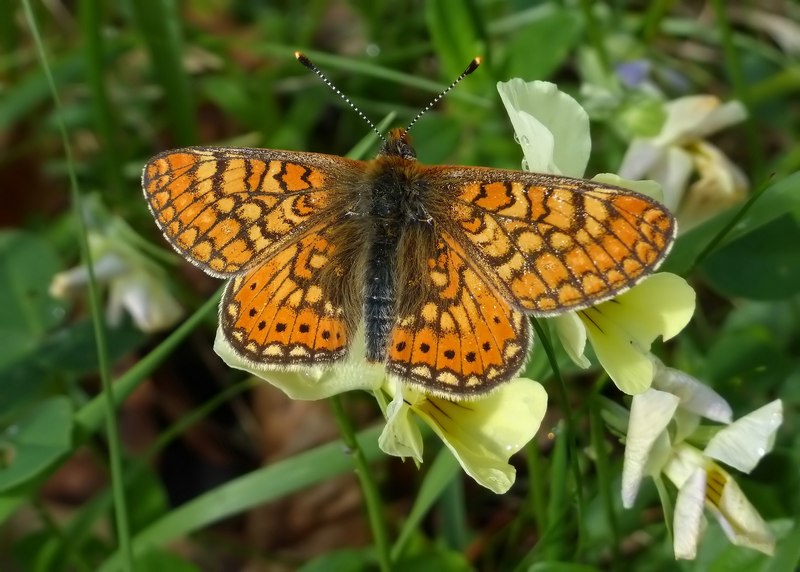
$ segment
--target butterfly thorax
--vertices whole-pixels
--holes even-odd
[[[387,139],[384,141],[378,154],[379,157],[393,156],[411,160],[416,160],[416,152],[411,143],[410,135],[403,129],[398,128],[390,131]]]

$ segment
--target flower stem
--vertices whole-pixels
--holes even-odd
[[[391,570],[388,536],[383,515],[384,513],[382,504],[375,480],[362,450],[359,445],[352,425],[344,410],[341,397],[336,395],[329,400],[344,443],[352,455],[355,465],[355,471],[359,479],[364,499],[376,549],[380,570],[386,572]]]

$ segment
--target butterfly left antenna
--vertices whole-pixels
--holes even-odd
[[[365,121],[380,138],[384,142],[386,141],[385,137],[377,128],[371,120],[343,93],[337,88],[307,56],[300,51],[296,51],[294,55],[299,62],[318,76],[328,87],[338,95],[357,113],[359,117]]]

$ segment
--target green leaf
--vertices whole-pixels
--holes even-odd
[[[138,570],[149,570],[154,571],[163,570],[167,570],[171,572],[200,572],[202,569],[193,563],[187,561],[176,554],[160,550],[150,550],[136,559],[135,563]]]
[[[40,111],[43,104],[49,104],[51,95],[45,76],[40,69],[35,69],[19,80],[7,84],[0,99],[0,131],[5,131],[16,123],[21,123],[28,115],[33,114],[36,110]],[[65,85],[77,80],[82,77],[85,67],[83,54],[74,52],[57,61],[53,67],[53,76],[57,85]]]
[[[582,29],[581,20],[576,11],[556,10],[542,13],[541,17],[530,24],[516,31],[506,49],[509,57],[506,72],[508,78],[519,77],[525,80],[545,80],[563,63],[580,38]]]
[[[34,477],[49,466],[56,459],[70,450],[72,430],[72,413],[70,401],[64,397],[55,397],[38,404],[28,415],[17,423],[6,428],[0,436],[0,453],[3,465],[0,469],[0,491],[4,491]]]
[[[785,215],[728,244],[711,255],[701,266],[701,271],[711,286],[728,297],[741,297],[759,300],[776,300],[786,298],[800,292],[800,226],[795,218],[789,215]]]
[[[601,569],[586,565],[562,562],[541,562],[535,564],[528,568],[528,572],[597,572]]]
[[[439,548],[434,548],[427,551],[417,554],[410,558],[398,562],[393,568],[393,572],[468,572],[474,569],[466,558],[464,554]]]
[[[448,448],[442,447],[426,475],[420,487],[411,510],[392,549],[392,560],[396,562],[402,554],[406,544],[413,534],[418,532],[421,521],[442,493],[447,485],[455,478],[459,471],[459,464]]]
[[[0,366],[7,364],[26,351],[34,347],[47,330],[59,322],[63,316],[63,307],[48,294],[49,284],[59,267],[58,259],[49,244],[30,233],[17,231],[2,231],[0,235],[0,298],[3,302],[0,307]]]
[[[344,549],[329,552],[321,556],[316,558],[299,568],[299,572],[325,572],[334,570],[338,572],[362,572],[374,568],[376,563],[375,558],[374,551],[370,550]]]
[[[178,15],[178,7],[176,3],[165,0],[160,0],[149,4],[134,2],[130,5],[133,10],[136,21],[144,39],[150,56],[150,62],[155,76],[163,91],[163,96],[169,112],[167,116],[175,143],[179,145],[189,145],[197,142],[197,132],[195,116],[195,106],[192,88],[182,60],[183,48],[181,34],[181,19]]]
[[[3,382],[0,388],[0,423],[14,415],[16,410],[26,406],[45,391],[49,380],[56,376],[87,374],[97,370],[98,362],[95,346],[93,325],[89,319],[84,319],[78,322],[50,332],[35,347],[30,347],[12,363],[0,369]],[[120,327],[106,330],[110,360],[116,360],[140,345],[146,337],[127,320]]]
[[[787,213],[800,209],[800,171],[795,173],[769,186],[717,247],[717,249],[747,234]],[[683,275],[690,270],[697,258],[711,242],[742,209],[741,204],[723,212],[702,224],[679,236],[667,260],[661,270]]]
[[[0,391],[0,423],[7,420],[14,410],[27,405],[40,393],[47,379],[45,372],[47,360],[54,360],[60,348],[60,343],[48,344],[48,340],[53,341],[58,337],[52,330],[63,319],[64,311],[62,304],[51,297],[48,292],[49,285],[59,268],[59,261],[53,249],[49,244],[32,233],[17,231],[0,231],[0,297],[4,302],[0,307],[0,377],[3,381]],[[49,361],[60,374],[63,370],[59,361]]]
[[[752,324],[748,326],[720,333],[712,346],[708,349],[703,378],[718,390],[725,389],[732,393],[738,387],[746,384],[752,388],[757,387],[762,391],[780,384],[791,367],[791,361],[773,337],[771,332],[764,326],[757,324]],[[733,396],[726,394],[729,399]]]
[[[797,570],[800,565],[800,522],[795,520],[791,531],[783,538],[778,542],[774,556],[766,562],[764,564],[761,569],[764,572],[778,572],[790,570]]]
[[[461,2],[452,2],[444,0],[429,0],[425,5],[425,12],[426,22],[437,53],[442,62],[444,76],[455,79],[464,70],[472,58],[482,53],[485,44],[483,40],[485,34],[481,27],[480,18],[472,0]]]

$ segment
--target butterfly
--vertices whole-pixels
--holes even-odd
[[[334,363],[345,359],[357,332],[364,331],[367,361],[382,363],[389,374],[422,391],[450,398],[478,397],[512,378],[522,369],[532,343],[529,316],[549,317],[597,304],[631,288],[656,269],[671,248],[677,223],[664,205],[642,194],[592,181],[520,171],[464,166],[430,166],[419,163],[406,128],[389,131],[375,160],[361,161],[318,153],[247,148],[193,147],[167,151],[150,158],[143,171],[143,192],[159,228],[177,252],[212,276],[229,279],[220,306],[221,331],[237,355],[266,368],[290,369]]]

